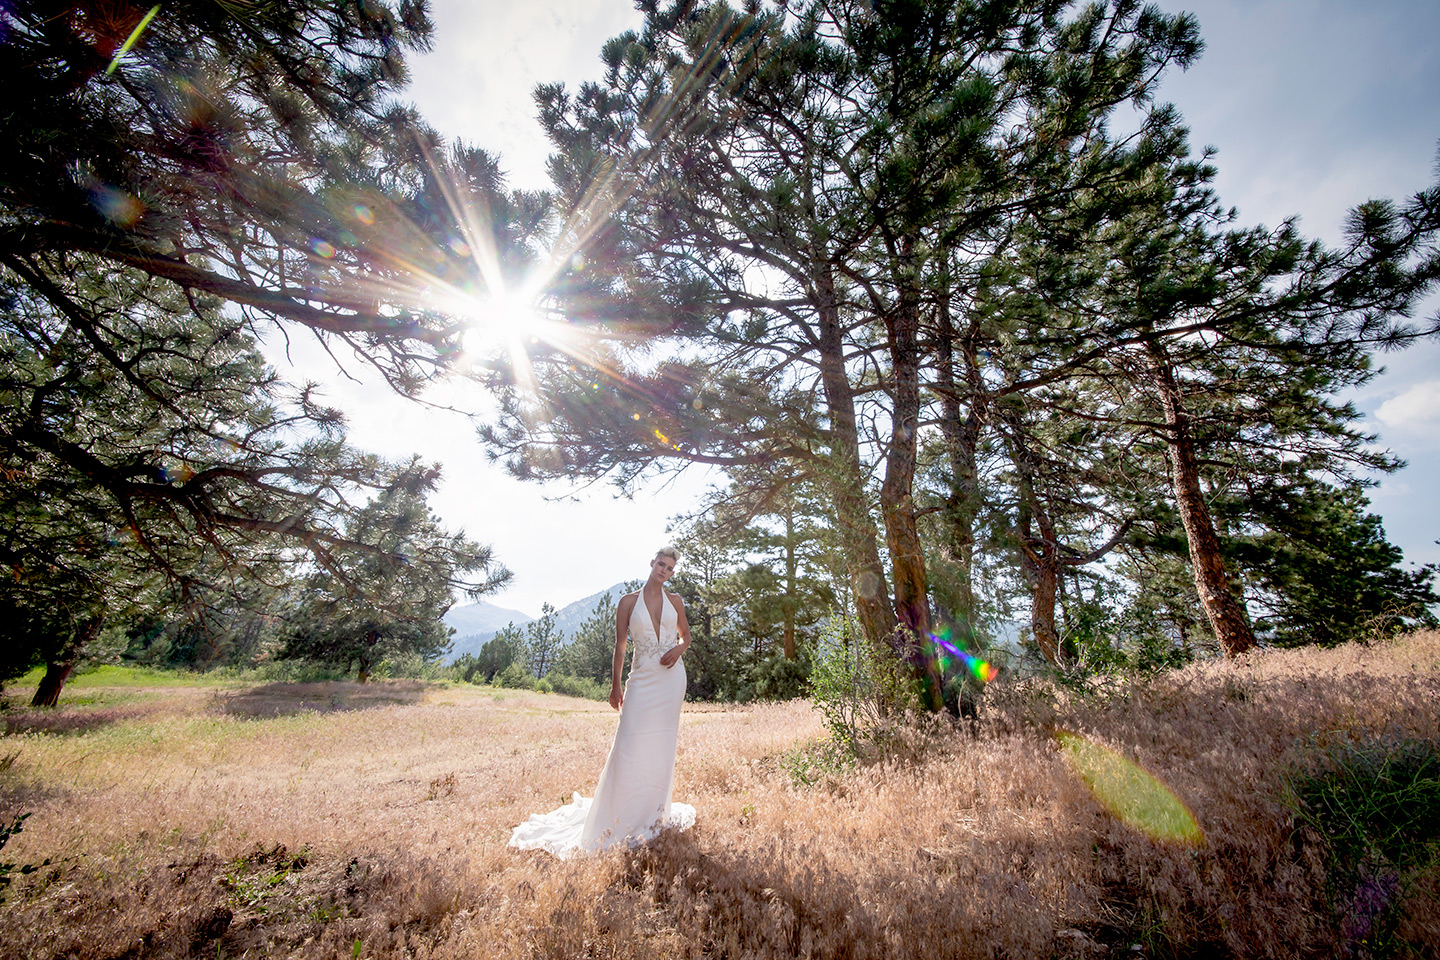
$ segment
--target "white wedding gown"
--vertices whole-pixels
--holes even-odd
[[[508,845],[521,849],[544,849],[564,859],[577,851],[597,851],[618,843],[633,844],[648,840],[667,827],[686,829],[695,823],[695,808],[685,803],[671,803],[679,720],[687,683],[683,659],[667,669],[659,658],[678,642],[677,616],[673,601],[662,592],[660,627],[658,633],[642,596],[636,598],[628,628],[632,651],[631,671],[625,689],[618,730],[592,800],[575,793],[571,802],[549,813],[533,815],[514,829]]]

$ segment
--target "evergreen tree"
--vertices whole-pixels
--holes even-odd
[[[449,151],[393,100],[408,49],[424,48],[430,28],[423,3],[180,5],[153,12],[128,4],[62,6],[24,0],[6,6],[0,48],[16,66],[4,109],[7,145],[0,155],[0,348],[4,353],[3,468],[24,481],[5,489],[5,561],[18,586],[11,606],[40,610],[47,590],[92,594],[84,606],[106,617],[156,614],[132,608],[158,577],[172,584],[164,602],[194,623],[253,592],[244,580],[281,587],[300,556],[334,581],[314,591],[334,597],[364,590],[355,556],[385,549],[351,539],[345,530],[386,528],[357,520],[361,502],[372,497],[408,512],[398,489],[421,495],[436,479],[424,464],[389,465],[344,445],[341,415],[318,401],[309,387],[289,388],[265,367],[254,340],[276,321],[352,348],[403,393],[413,394],[457,356],[463,323],[435,306],[495,291],[527,257],[525,239],[546,215],[542,197],[504,194],[494,158],[469,148]],[[39,693],[56,694],[80,644],[30,632],[13,660],[48,659],[52,674]],[[417,566],[429,573],[472,569],[473,549],[434,540],[437,556]],[[84,618],[60,633],[81,638],[94,632]]]
[[[486,682],[490,682],[513,666],[524,662],[525,639],[524,629],[511,622],[483,645],[478,656],[477,672],[483,674]]]
[[[1104,407],[1080,412],[1094,421],[1129,426],[1138,436],[1132,449],[1142,455],[1151,443],[1163,457],[1172,501],[1184,532],[1196,590],[1221,649],[1232,657],[1256,644],[1235,571],[1210,503],[1263,488],[1272,477],[1349,477],[1359,470],[1393,469],[1399,461],[1369,445],[1374,440],[1354,427],[1359,413],[1334,397],[1373,378],[1372,350],[1401,346],[1437,329],[1405,320],[1440,276],[1434,239],[1440,227],[1440,187],[1420,193],[1403,206],[1374,201],[1357,208],[1349,221],[1347,245],[1336,250],[1300,237],[1291,223],[1276,229],[1226,230],[1227,215],[1205,186],[1212,171],[1192,168],[1187,174],[1156,186],[1155,202],[1138,206],[1066,253],[1052,247],[1042,259],[1044,308],[1053,325],[1045,340],[1066,339],[1066,352],[1046,376],[1089,382],[1115,399]]]
[[[541,617],[525,625],[525,658],[531,674],[538,678],[544,677],[554,666],[565,644],[565,633],[556,630],[557,611],[551,604],[543,603]]]
[[[1263,478],[1249,489],[1242,501],[1219,504],[1216,512],[1236,511],[1238,523],[1228,524],[1234,541],[1230,556],[1255,589],[1250,606],[1258,612],[1257,629],[1279,645],[1318,644],[1328,646],[1347,641],[1391,635],[1419,625],[1436,626],[1434,607],[1440,600],[1434,590],[1435,566],[1429,564],[1410,571],[1402,569],[1402,552],[1387,540],[1379,517],[1368,512],[1368,501],[1357,484],[1336,487],[1305,476]]]
[[[385,659],[418,655],[424,661],[437,661],[450,650],[450,629],[440,619],[454,602],[455,590],[465,573],[490,567],[489,552],[457,534],[447,534],[429,513],[423,495],[425,488],[418,480],[411,485],[384,490],[351,517],[346,528],[349,541],[360,546],[328,550],[301,588],[298,608],[291,616],[291,634],[280,656],[355,667],[360,683],[366,682],[373,667]],[[504,571],[479,589],[483,592],[502,582],[509,572]]]
[[[7,3],[0,49],[13,66],[5,109],[6,148],[0,155],[0,264],[84,331],[103,327],[103,319],[54,285],[76,255],[161,278],[189,294],[218,297],[238,306],[233,316],[256,327],[277,319],[351,346],[402,391],[412,392],[453,356],[463,322],[434,309],[436,292],[492,291],[502,276],[479,277],[476,251],[493,251],[496,269],[517,252],[505,232],[543,217],[543,200],[530,196],[517,211],[499,190],[495,162],[473,150],[444,153],[436,137],[394,96],[407,77],[406,53],[428,48],[432,27],[423,1],[338,3],[297,0],[262,4],[176,4],[152,13],[133,3],[60,5],[41,0]],[[487,208],[496,219],[485,224],[478,212]]]
[[[489,437],[522,473],[615,474],[622,481],[665,461],[742,465],[790,460],[827,484],[859,621],[868,640],[914,651],[934,708],[940,689],[929,638],[928,580],[914,480],[931,357],[925,324],[943,268],[983,259],[1007,213],[1070,193],[1101,193],[1150,163],[1152,130],[1124,148],[1106,137],[1105,118],[1120,102],[1143,102],[1162,69],[1198,51],[1193,22],[1129,4],[1092,8],[1067,24],[1050,5],[894,3],[749,4],[742,13],[722,3],[649,5],[644,33],[616,38],[604,48],[610,76],[571,98],[558,86],[541,89],[542,120],[560,150],[551,167],[585,270],[559,278],[556,299],[572,317],[595,319],[593,366],[616,376],[602,388],[583,364],[537,365],[538,403],[513,399]],[[638,346],[654,337],[673,337],[700,349],[700,361],[640,369]],[[878,504],[890,569],[881,560],[868,478],[883,468]]]
[[[557,672],[594,679],[607,684],[611,678],[615,640],[616,600],[610,592],[602,595],[587,618],[557,655],[555,668]]]

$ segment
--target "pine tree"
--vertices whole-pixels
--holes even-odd
[[[427,508],[420,477],[410,485],[385,489],[347,520],[346,533],[350,545],[329,550],[300,587],[298,608],[290,615],[290,639],[278,656],[355,667],[359,682],[366,683],[373,668],[384,659],[412,656],[431,663],[450,651],[450,629],[440,619],[454,601],[456,587],[468,572],[490,568],[490,553],[459,535],[445,532]],[[502,583],[508,572],[501,570],[480,592]]]
[[[583,268],[556,284],[557,303],[599,344],[558,364],[536,364],[536,397],[512,399],[490,439],[521,474],[614,474],[622,483],[661,463],[701,462],[732,466],[789,460],[828,484],[859,621],[869,639],[914,651],[936,707],[940,692],[928,636],[928,588],[914,480],[931,348],[924,335],[940,265],[978,258],[1006,213],[1036,199],[1029,190],[1095,192],[1143,160],[1146,149],[1071,151],[1077,139],[1104,138],[1104,118],[1118,103],[1142,98],[1166,63],[1183,62],[1198,49],[1193,22],[1122,4],[1063,23],[1048,5],[897,3],[751,4],[741,11],[717,4],[648,4],[645,30],[607,43],[608,79],[571,97],[556,86],[540,90],[542,121],[560,150],[551,165],[566,218],[565,240],[580,251]],[[636,362],[655,337],[697,347],[700,360],[646,369]],[[884,467],[879,502],[891,576],[880,558],[869,477]]]
[[[332,596],[364,593],[355,556],[385,557],[385,547],[352,539],[363,501],[373,496],[406,512],[395,492],[421,497],[437,477],[425,464],[387,464],[344,445],[341,416],[303,386],[291,389],[266,368],[254,342],[274,325],[313,332],[329,346],[348,345],[402,393],[413,395],[457,358],[463,321],[436,304],[482,295],[513,274],[546,211],[543,197],[505,194],[494,158],[472,149],[442,150],[438,139],[392,97],[404,77],[404,51],[424,48],[430,29],[423,3],[180,4],[150,11],[129,3],[60,5],[24,0],[6,6],[0,48],[14,65],[4,110],[7,143],[0,155],[0,265],[5,405],[0,457],[19,483],[5,490],[5,563],[18,584],[13,606],[41,610],[47,590],[90,599],[68,605],[117,617],[161,577],[175,594],[166,602],[186,615],[219,607],[247,592],[235,578],[279,586],[291,576],[297,552],[326,577]],[[422,568],[454,586],[447,571],[472,569],[473,548],[440,539]],[[31,634],[24,662],[48,648],[52,674],[62,680],[81,644]],[[92,634],[92,621],[80,616],[55,627],[70,638]]]

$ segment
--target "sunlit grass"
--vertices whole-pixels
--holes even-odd
[[[135,666],[107,664],[77,671],[68,679],[61,696],[61,704],[80,699],[79,692],[101,688],[162,687],[166,688],[189,687],[219,687],[245,682],[243,678],[235,678],[224,674],[155,669]],[[44,668],[34,668],[12,683],[15,692],[25,691],[32,694],[44,674]]]

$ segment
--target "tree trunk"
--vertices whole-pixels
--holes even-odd
[[[363,654],[357,658],[357,683],[364,684],[368,682],[372,663],[369,654]],[[366,640],[368,645],[372,650],[378,643],[378,632],[372,630],[367,635]]]
[[[1220,542],[1204,498],[1189,417],[1184,409],[1181,391],[1163,345],[1152,339],[1145,345],[1151,360],[1151,371],[1160,396],[1166,427],[1167,450],[1176,502],[1185,531],[1198,595],[1219,645],[1226,656],[1233,658],[1255,647],[1256,639],[1223,561]]]
[[[62,660],[52,660],[48,662],[46,671],[31,701],[31,706],[40,707],[56,707],[61,692],[78,659],[78,656]]]
[[[1033,638],[1048,663],[1058,668],[1064,666],[1061,642],[1055,624],[1055,612],[1059,567],[1055,553],[1056,547],[1053,522],[1037,498],[1033,483],[1038,472],[1037,459],[1026,443],[1019,423],[1011,421],[1010,429],[1011,458],[1016,470],[1018,499],[1016,531],[1019,542],[1022,575],[1031,591],[1031,621]],[[1040,525],[1040,535],[1035,537],[1033,525],[1036,521]]]
[[[1053,526],[1047,512],[1037,508],[1036,519],[1040,527],[1040,536],[1027,550],[1033,550],[1033,566],[1031,613],[1032,632],[1047,658],[1055,667],[1066,667],[1073,658],[1068,655],[1059,635],[1055,621],[1055,613],[1059,575]]]
[[[955,376],[955,336],[950,309],[949,273],[945,270],[938,309],[937,362],[937,382],[941,411],[939,427],[947,449],[950,469],[949,485],[943,514],[945,534],[940,544],[944,557],[952,566],[955,582],[947,587],[951,608],[948,613],[965,641],[973,641],[978,612],[973,583],[975,532],[980,506],[977,452],[986,400],[975,351],[975,326],[973,322],[960,347],[966,373],[967,410],[962,420],[960,397],[962,390]]]
[[[784,655],[787,660],[796,659],[795,634],[795,625],[798,602],[797,578],[798,570],[798,561],[795,546],[794,497],[786,497],[786,507],[785,564],[786,568],[783,634],[783,645]]]
[[[65,684],[85,650],[98,634],[103,623],[99,617],[81,623],[74,636],[55,657],[48,659],[46,672],[38,685],[30,706],[43,707],[55,707]]]
[[[881,493],[881,508],[894,584],[895,613],[908,636],[900,637],[911,652],[909,659],[923,685],[925,706],[932,711],[944,710],[943,688],[930,629],[926,564],[915,512],[913,487],[917,458],[919,419],[919,304],[910,269],[913,240],[904,237],[901,246],[903,276],[899,301],[886,317],[893,378],[892,432]]]
[[[843,338],[830,265],[819,264],[814,280],[820,327],[819,359],[822,383],[826,399],[831,441],[826,481],[833,497],[840,543],[854,595],[861,631],[871,645],[889,641],[897,619],[886,598],[884,571],[876,545],[877,531],[863,490],[853,393],[844,365]]]

